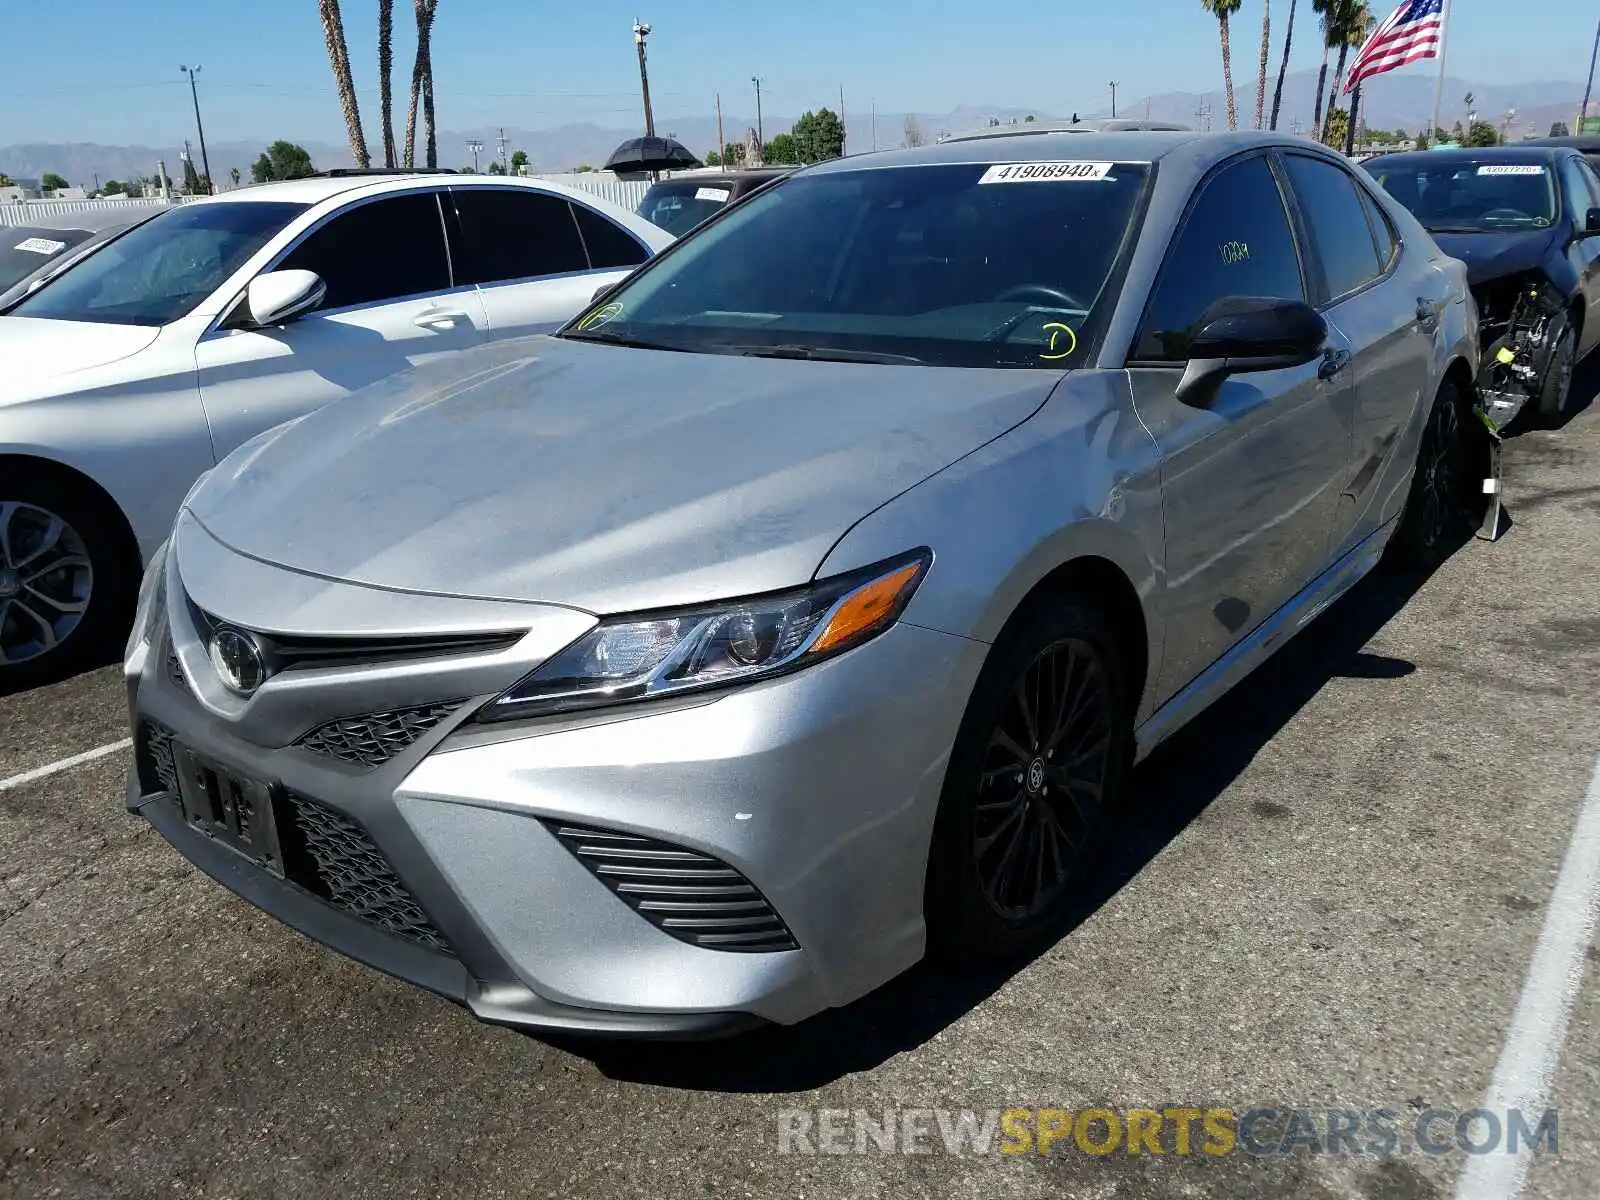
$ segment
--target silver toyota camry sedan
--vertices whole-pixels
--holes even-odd
[[[1424,562],[1443,554],[1471,490],[1476,321],[1463,275],[1404,210],[1320,145],[1264,134],[1038,132],[982,137],[834,161],[796,173],[717,217],[606,293],[557,335],[495,343],[387,380],[246,443],[195,486],[145,580],[125,666],[137,748],[127,805],[223,885],[334,949],[459,1001],[488,1022],[595,1033],[690,1037],[796,1020],[859,997],[930,953],[952,963],[1025,952],[1058,934],[1108,811],[1130,804],[1130,766],[1263,660],[1393,549]]]

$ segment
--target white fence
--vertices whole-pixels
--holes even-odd
[[[186,201],[188,197],[176,197],[169,202],[158,198],[144,199],[31,200],[0,204],[0,227],[27,225],[41,218],[56,218],[83,211],[126,209],[131,213]],[[611,173],[586,172],[561,174],[541,174],[534,177],[592,193],[632,211],[636,210],[649,186],[647,182],[621,180]]]

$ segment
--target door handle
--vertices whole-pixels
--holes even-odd
[[[412,321],[417,327],[431,329],[443,327],[452,327],[458,323],[468,321],[467,313],[459,310],[439,309],[430,309],[418,314]]]
[[[1350,351],[1341,348],[1329,347],[1324,350],[1322,358],[1318,366],[1317,373],[1319,379],[1326,380],[1332,379],[1350,363],[1352,355]]]

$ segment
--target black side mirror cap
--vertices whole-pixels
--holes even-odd
[[[1323,316],[1303,301],[1256,297],[1223,297],[1208,307],[1197,322],[1198,331],[1190,343],[1187,367],[1177,389],[1178,400],[1203,407],[1215,393],[1216,386],[1228,375],[1290,368],[1303,365],[1321,357],[1329,332]]]

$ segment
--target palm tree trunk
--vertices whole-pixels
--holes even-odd
[[[1262,129],[1265,117],[1266,81],[1270,55],[1270,0],[1264,0],[1263,10],[1262,31],[1259,61],[1257,95],[1253,129]]]
[[[1328,66],[1329,48],[1325,43],[1322,63],[1319,71],[1311,136],[1319,141],[1321,137],[1323,100]]]
[[[393,0],[379,0],[378,47],[381,117],[385,167],[393,168],[398,165],[394,138],[392,106],[392,66]]]
[[[437,148],[431,60],[431,30],[436,16],[437,0],[414,0],[414,10],[417,28],[417,47],[412,79],[406,138],[406,166],[414,166],[417,116],[420,101],[425,127],[425,165],[431,168],[437,166]]]
[[[1297,0],[1290,0],[1290,10],[1281,60],[1275,88],[1269,128],[1275,131],[1278,126],[1283,88],[1286,75],[1287,64],[1291,48]]]
[[[324,30],[326,46],[334,76],[340,104],[346,123],[351,152],[356,165],[363,168],[370,166],[370,158],[365,141],[351,71],[338,0],[319,0],[319,11]]]
[[[1218,13],[1221,50],[1225,84],[1228,127],[1230,131],[1237,129],[1237,116],[1231,65],[1230,37],[1228,16],[1225,11]]]
[[[420,79],[414,66],[410,95],[402,164],[409,169],[415,165],[414,159],[416,124],[420,94]]]

